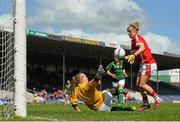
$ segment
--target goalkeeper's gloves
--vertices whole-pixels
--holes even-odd
[[[128,62],[131,64],[133,64],[135,60],[135,55],[133,53],[132,55],[128,55]]]
[[[101,76],[105,74],[105,71],[102,65],[99,65],[98,68],[98,70],[95,76],[95,79],[100,79],[100,75]]]

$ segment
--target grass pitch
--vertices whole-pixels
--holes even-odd
[[[89,109],[84,105],[83,104],[79,105],[81,111],[80,113],[76,113],[70,105],[66,106],[65,106],[61,104],[46,104],[32,105],[28,105],[28,116],[25,118],[20,118],[16,117],[8,119],[9,120],[14,120],[33,121],[35,120],[40,121],[180,121],[180,104],[166,103],[162,103],[160,108],[157,110],[153,110],[153,107],[143,112],[135,111],[122,111],[102,112],[96,112]],[[139,105],[134,105],[137,106]]]

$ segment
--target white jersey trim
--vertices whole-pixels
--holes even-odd
[[[141,44],[145,44],[144,43],[140,41],[137,34],[136,35],[135,37],[137,42],[136,45],[136,46]]]

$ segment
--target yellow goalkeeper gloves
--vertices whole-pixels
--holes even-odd
[[[132,55],[128,55],[128,62],[131,64],[133,64],[135,60],[135,55],[133,53]]]

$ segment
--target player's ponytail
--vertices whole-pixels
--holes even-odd
[[[70,89],[71,93],[74,92],[74,91],[80,80],[80,75],[83,73],[80,73],[76,74],[76,75],[72,77],[71,84],[71,88]]]
[[[78,80],[77,82],[76,76],[73,76],[72,79],[71,85],[76,86],[77,86]]]
[[[133,27],[136,31],[139,31],[139,22],[136,21],[131,23],[130,22],[129,27]]]
[[[75,76],[73,76],[71,81],[70,94],[72,95],[73,94],[75,90],[76,84]]]

